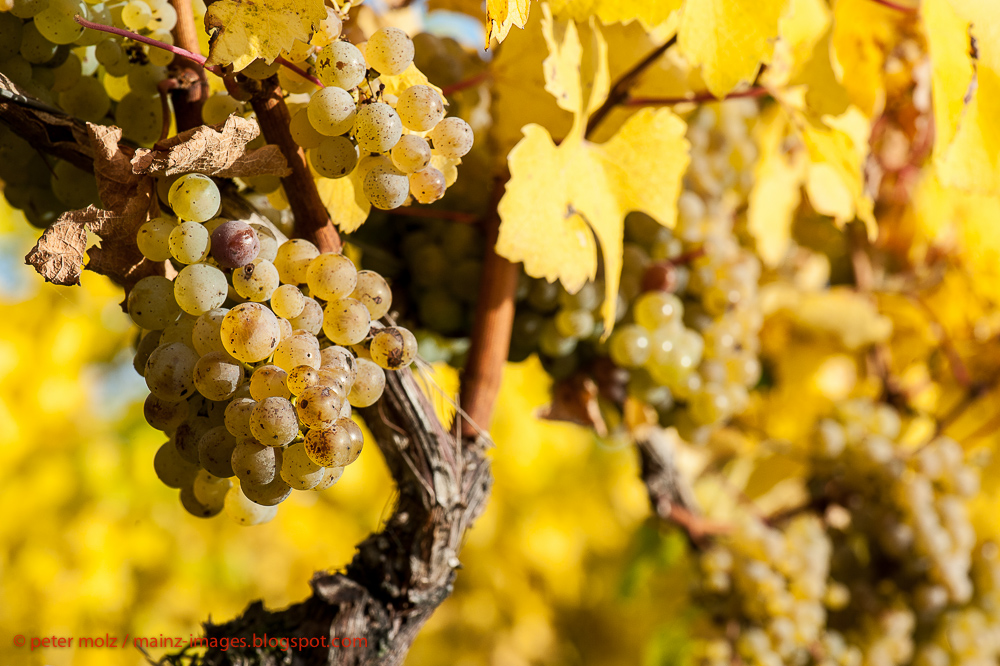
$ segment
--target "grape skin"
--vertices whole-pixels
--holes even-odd
[[[388,313],[392,302],[392,293],[390,287],[383,277],[374,271],[363,270],[357,272],[356,286],[350,297],[362,302],[369,311],[372,320],[380,319]]]
[[[353,171],[358,161],[358,148],[347,138],[342,136],[326,137],[317,147],[310,150],[308,154],[310,163],[315,171],[321,176],[333,179],[345,177]]]
[[[169,204],[180,219],[197,222],[204,222],[212,218],[220,208],[221,202],[221,195],[218,188],[209,176],[191,173],[177,179],[170,188],[168,195]]]
[[[238,268],[246,265],[256,259],[261,249],[261,242],[255,229],[245,222],[238,220],[233,220],[222,223],[211,234],[211,255],[223,268]]]
[[[365,177],[363,185],[363,193],[373,206],[383,210],[391,210],[399,207],[404,203],[409,192],[409,181],[406,175],[391,165],[380,164],[373,167]]]
[[[349,90],[359,85],[364,79],[368,68],[362,53],[354,45],[344,41],[335,41],[321,49],[316,58],[317,75],[325,86],[333,86]]]
[[[354,345],[359,343],[367,337],[371,327],[370,313],[366,307],[359,301],[349,298],[329,302],[324,310],[322,330],[330,341],[338,345]]]
[[[402,136],[402,124],[395,110],[387,104],[380,102],[372,102],[362,106],[357,115],[354,126],[354,137],[360,149],[367,152],[376,153],[385,153],[391,150]]]
[[[431,131],[444,117],[445,113],[443,100],[438,92],[428,85],[416,85],[406,89],[399,97],[396,106],[396,110],[403,125],[412,131],[421,132]]]
[[[263,360],[272,354],[280,339],[280,329],[277,319],[269,309],[257,303],[243,303],[233,308],[224,316],[220,330],[223,344],[227,352],[240,361],[253,363]]]
[[[357,112],[355,102],[351,94],[341,88],[331,86],[322,89],[313,94],[307,107],[307,113],[310,124],[317,132],[328,137],[333,137],[349,132],[354,125]]]
[[[272,520],[277,512],[277,506],[265,507],[248,499],[239,486],[234,485],[227,493],[224,503],[224,511],[238,523],[245,526],[261,524]]]
[[[434,152],[450,158],[461,158],[470,151],[474,142],[474,135],[472,129],[462,118],[450,117],[441,121],[430,131],[429,136],[434,146]]]
[[[414,53],[414,45],[406,33],[398,28],[392,27],[385,27],[372,34],[367,43],[365,53],[369,65],[380,73],[387,75],[398,75],[405,71],[413,61]]]

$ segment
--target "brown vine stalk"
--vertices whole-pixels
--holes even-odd
[[[170,91],[178,133],[202,125],[201,109],[210,92],[204,68],[178,55],[171,64],[172,77],[178,82]],[[176,45],[194,54],[200,54],[200,48],[191,0],[170,0],[177,14],[177,22],[172,32]]]

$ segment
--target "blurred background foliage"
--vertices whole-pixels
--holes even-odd
[[[273,522],[247,530],[227,520],[200,521],[181,510],[177,493],[156,480],[151,462],[161,437],[143,421],[141,407],[146,387],[131,365],[132,329],[119,307],[120,291],[100,276],[84,274],[82,289],[44,285],[22,260],[38,233],[0,199],[0,507],[0,664],[103,666],[146,663],[137,649],[14,648],[13,636],[99,636],[190,637],[209,616],[218,621],[237,615],[254,598],[276,608],[307,597],[311,572],[342,567],[351,560],[355,545],[390,513],[393,487],[377,449],[370,445],[333,492],[294,494]],[[610,448],[579,427],[540,421],[534,413],[547,400],[548,380],[535,360],[508,367],[493,432],[495,485],[490,507],[469,535],[455,594],[439,609],[417,641],[407,664],[668,664],[678,648],[684,601],[683,541],[661,537],[652,522],[632,447]],[[150,650],[155,659],[167,650]]]

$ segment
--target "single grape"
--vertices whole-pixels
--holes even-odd
[[[195,321],[192,333],[192,342],[195,349],[202,356],[214,351],[224,352],[228,355],[222,343],[220,335],[221,324],[228,309],[222,308],[215,308],[199,316]]]
[[[345,41],[336,41],[322,48],[316,56],[315,62],[318,77],[325,86],[333,86],[347,90],[354,88],[364,81],[368,68],[363,55],[353,44]]]
[[[314,335],[318,335],[322,329],[324,318],[324,311],[318,302],[311,298],[306,298],[302,312],[296,317],[291,319],[290,322],[294,329],[307,331]]]
[[[231,461],[233,452],[238,441],[224,426],[217,426],[206,431],[198,441],[199,463],[203,469],[218,477],[227,478],[235,475]]]
[[[358,149],[347,137],[341,136],[326,137],[319,145],[309,151],[309,161],[315,171],[322,177],[334,179],[345,177],[353,171],[358,161]]]
[[[202,107],[202,119],[205,125],[215,125],[224,123],[230,115],[242,113],[243,103],[236,99],[230,95],[221,93],[213,95],[206,100]]]
[[[159,448],[154,456],[153,463],[154,472],[163,484],[172,488],[179,488],[192,484],[197,473],[198,466],[182,458],[171,441],[167,441]]]
[[[225,513],[239,524],[246,526],[265,523],[273,519],[277,512],[277,506],[263,506],[248,499],[239,486],[234,485],[227,493],[224,503]]]
[[[374,335],[370,349],[372,360],[382,368],[389,370],[396,370],[410,365],[416,356],[417,350],[417,341],[415,337],[408,329],[401,327],[386,327]]]
[[[354,125],[354,136],[360,149],[365,152],[378,153],[384,153],[389,152],[402,136],[402,124],[395,110],[387,104],[380,102],[372,102],[362,106],[358,112]]]
[[[236,476],[242,481],[248,481],[258,484],[267,484],[274,478],[276,465],[274,448],[262,444],[251,437],[240,441],[236,446],[232,455],[232,466]]]
[[[286,499],[291,493],[292,488],[283,480],[279,473],[270,483],[261,485],[248,482],[242,482],[241,488],[246,497],[256,504],[266,507],[275,507]],[[282,452],[276,450],[276,454]]]
[[[291,488],[298,490],[309,490],[318,485],[325,475],[325,470],[322,466],[316,465],[308,456],[302,442],[289,446],[284,452],[280,476]]]
[[[306,428],[329,428],[340,416],[344,401],[342,397],[328,387],[316,385],[305,389],[298,397],[296,409],[300,421]]]
[[[192,315],[199,316],[209,311],[222,306],[226,299],[228,292],[228,284],[224,273],[217,268],[205,263],[190,264],[182,269],[173,282],[173,295],[181,309]]]
[[[650,356],[651,350],[649,331],[638,325],[627,325],[616,329],[609,340],[609,353],[613,361],[620,366],[628,368],[643,365]]]
[[[204,222],[212,218],[220,208],[221,202],[221,195],[218,188],[212,179],[202,174],[191,173],[178,178],[170,188],[168,195],[169,205],[180,219],[197,222]]]
[[[198,358],[193,349],[179,343],[158,347],[150,356],[145,367],[145,378],[149,391],[164,401],[173,402],[180,401],[191,395],[194,390],[192,374]]]
[[[316,429],[310,430],[306,435],[304,445],[305,452],[313,463],[322,467],[343,467],[354,462],[361,453],[363,442],[356,439],[352,434],[352,427],[347,422],[353,423],[352,419],[340,418],[330,428],[322,430]],[[358,427],[354,423],[353,428]]]
[[[372,361],[362,358],[358,358],[356,367],[357,375],[348,397],[350,404],[355,407],[367,407],[372,405],[381,397],[386,382],[384,370]]]
[[[279,273],[271,262],[259,258],[243,266],[232,271],[233,286],[239,296],[254,302],[261,302],[269,300],[279,285]]]
[[[161,331],[154,330],[143,335],[136,346],[136,351],[133,360],[133,366],[137,373],[142,376],[145,372],[145,365],[153,351],[159,346],[159,340],[161,336]]]
[[[193,264],[204,260],[208,255],[210,247],[210,239],[208,231],[203,224],[195,222],[185,222],[172,228],[168,238],[168,245],[172,256],[179,262],[185,264]]]
[[[255,363],[269,357],[277,347],[280,340],[280,327],[274,314],[266,307],[257,303],[242,303],[233,308],[224,316],[220,329],[223,345],[228,353],[238,360],[247,363]]]
[[[403,125],[412,131],[425,132],[433,129],[444,117],[445,113],[444,104],[440,94],[433,87],[426,85],[418,85],[407,88],[399,97],[396,106],[396,110]]]
[[[146,329],[162,329],[177,318],[180,314],[180,309],[174,299],[174,284],[166,278],[159,276],[148,276],[138,281],[129,293],[127,300],[127,309],[132,320],[140,327]]]
[[[238,220],[231,220],[221,224],[211,232],[211,255],[224,268],[239,268],[252,262],[259,255],[261,248],[261,243],[257,233],[248,223]]]
[[[321,360],[319,340],[312,334],[305,331],[300,331],[281,341],[274,353],[272,362],[286,372],[290,372],[297,366],[306,365],[319,369]]]
[[[365,55],[369,65],[380,73],[386,75],[397,75],[406,70],[413,61],[414,53],[413,43],[405,32],[396,27],[385,27],[372,34],[366,46]]]
[[[462,118],[450,117],[441,121],[430,131],[429,135],[434,147],[434,152],[450,158],[460,158],[465,155],[471,150],[474,140],[474,134],[470,126]]]
[[[633,310],[634,317],[637,324],[651,331],[674,322],[680,322],[683,315],[683,304],[678,297],[673,294],[662,291],[650,291],[642,294],[634,303]]]
[[[372,320],[376,320],[386,315],[391,307],[392,299],[392,293],[388,284],[382,276],[372,270],[357,271],[357,280],[355,290],[350,294],[351,298],[361,301],[369,311]]]
[[[294,113],[291,117],[289,128],[292,137],[296,144],[305,149],[312,149],[318,147],[327,137],[319,132],[313,127],[306,108],[302,108]]]
[[[324,311],[322,330],[330,341],[338,345],[354,345],[359,343],[368,336],[371,326],[371,320],[369,311],[361,302],[350,298],[329,302]]]
[[[312,490],[317,492],[329,489],[339,481],[344,471],[344,467],[327,467],[323,478]]]
[[[136,239],[138,248],[145,258],[155,262],[161,262],[170,259],[172,255],[169,243],[169,238],[172,231],[177,225],[175,220],[160,217],[151,219],[140,226]]]
[[[431,148],[425,139],[416,135],[409,134],[403,135],[391,151],[391,158],[395,166],[404,173],[409,174],[422,170],[430,164],[431,156]]]
[[[292,239],[280,245],[274,263],[279,272],[281,282],[294,285],[306,282],[307,270],[312,260],[321,254],[316,246],[308,241],[300,239]]]
[[[260,245],[260,249],[257,257],[269,261],[274,262],[277,256],[277,252],[279,244],[274,234],[270,229],[263,225],[254,223],[250,226],[256,233],[258,237]]]
[[[306,389],[319,383],[319,371],[310,365],[301,365],[293,368],[288,374],[286,385],[292,395],[298,396]]]
[[[299,427],[295,409],[290,401],[283,397],[270,396],[258,402],[254,407],[251,414],[250,425],[252,436],[261,443],[274,447],[282,447],[288,444],[299,435]]]
[[[308,118],[311,124],[316,131],[328,137],[334,137],[350,131],[354,124],[357,113],[356,103],[350,93],[342,88],[331,86],[317,91],[310,99],[307,109]]]
[[[121,13],[121,19],[127,29],[134,31],[144,30],[152,18],[152,12],[149,5],[143,0],[132,0],[125,4]]]
[[[419,203],[428,204],[438,200],[444,196],[446,189],[446,180],[442,172],[433,167],[427,167],[409,175],[408,184],[410,192]]]
[[[353,292],[357,284],[357,277],[358,273],[352,261],[340,253],[324,253],[315,258],[310,262],[306,275],[306,282],[312,295],[318,298],[329,301],[346,297]]]
[[[168,433],[173,432],[189,415],[189,405],[188,401],[169,402],[162,399],[153,394],[149,394],[144,401],[143,413],[147,423],[156,429]]]
[[[409,191],[409,181],[406,175],[391,165],[379,164],[370,170],[363,181],[363,191],[365,196],[373,206],[383,210],[389,210],[397,208],[405,202]]]
[[[273,312],[279,317],[290,319],[296,317],[301,313],[305,306],[305,298],[299,288],[294,285],[285,284],[280,286],[271,296],[270,301],[270,305]]]

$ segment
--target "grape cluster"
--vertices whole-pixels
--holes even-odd
[[[418,344],[408,329],[377,323],[391,307],[391,292],[383,277],[371,271],[359,270],[342,254],[322,253],[309,241],[291,240],[280,244],[267,227],[215,217],[222,201],[214,180],[196,173],[174,179],[166,198],[178,219],[161,217],[148,221],[138,230],[137,243],[144,256],[153,261],[171,260],[182,268],[173,280],[160,276],[144,277],[130,291],[126,304],[132,320],[145,331],[138,345],[134,366],[144,376],[150,393],[143,407],[148,423],[171,436],[154,457],[155,472],[166,485],[181,489],[181,504],[194,515],[207,518],[223,510],[243,525],[269,520],[292,490],[322,490],[332,486],[361,452],[364,435],[351,418],[352,407],[367,407],[379,400],[386,382],[384,371],[404,368],[414,360]]]
[[[737,526],[737,532],[722,538],[700,557],[700,592],[712,610],[717,633],[698,647],[702,664],[729,663],[735,653],[748,664],[905,665],[993,664],[1000,658],[1000,551],[995,544],[978,542],[965,502],[978,491],[978,472],[964,461],[963,449],[950,438],[938,437],[913,452],[900,444],[901,418],[893,408],[861,399],[840,404],[834,417],[819,422],[809,442],[806,477],[809,501],[791,521],[778,520],[771,527],[753,519]]]
[[[397,96],[385,94],[378,77],[400,75],[411,66],[415,52],[413,43],[403,30],[389,27],[375,32],[366,43],[364,50],[330,32],[324,37],[331,40],[314,53],[315,46],[306,48],[299,54],[302,64],[310,66],[325,87],[314,92],[306,105],[292,111],[290,131],[295,142],[307,151],[310,164],[317,176],[338,180],[354,173],[361,184],[364,196],[374,207],[385,210],[397,208],[412,200],[426,205],[443,197],[448,184],[441,168],[471,151],[474,140],[472,128],[459,117],[445,117],[445,100],[431,85],[412,85]]]
[[[604,286],[601,282],[587,284],[575,294],[543,280],[524,279],[519,289],[510,360],[519,360],[536,351],[557,380],[580,372],[594,378],[602,391],[602,409],[611,423],[620,422],[620,407],[628,396],[656,410],[662,423],[677,426],[687,438],[696,440],[713,426],[746,409],[750,391],[761,379],[758,336],[763,320],[756,295],[762,267],[753,252],[741,246],[734,231],[738,206],[749,191],[748,171],[755,149],[748,126],[758,112],[755,102],[727,104],[700,110],[690,124],[688,138],[692,145],[692,161],[678,205],[679,214],[676,229],[667,229],[645,214],[632,213],[625,219],[623,268],[617,303],[617,325],[606,342],[600,311]]]

